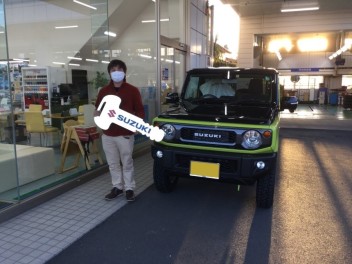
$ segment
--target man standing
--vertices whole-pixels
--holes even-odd
[[[111,200],[123,194],[123,191],[125,191],[127,201],[135,201],[134,189],[135,187],[133,158],[132,157],[134,144],[134,132],[128,130],[122,127],[112,123],[107,130],[103,130],[102,143],[111,175],[113,188],[111,190],[105,197],[106,200]],[[103,98],[107,95],[115,95],[121,98],[120,110],[121,109],[143,119],[145,115],[141,97],[138,88],[126,82],[126,76],[127,68],[125,63],[120,60],[112,60],[108,65],[107,69],[111,79],[110,82],[99,91],[95,105],[96,110]],[[95,115],[101,115],[97,110]]]

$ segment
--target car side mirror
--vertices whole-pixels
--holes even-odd
[[[178,93],[174,93],[176,92],[172,93],[168,93],[166,97],[165,97],[167,105],[168,104],[178,104],[179,102],[179,97]]]

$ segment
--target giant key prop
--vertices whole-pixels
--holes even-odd
[[[137,131],[142,134],[150,138],[151,140],[160,141],[162,140],[165,134],[163,130],[159,129],[158,127],[154,127],[146,123],[142,119],[123,110],[119,108],[121,101],[120,97],[113,95],[106,95],[100,103],[97,110],[101,112],[100,116],[95,116],[94,120],[97,126],[104,130],[107,130],[112,122],[124,128],[133,132]]]

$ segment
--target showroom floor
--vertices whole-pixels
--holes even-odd
[[[120,197],[111,202],[104,201],[104,196],[111,188],[109,173],[106,173],[98,177],[36,207],[0,224],[0,263],[4,264],[33,263],[44,263],[92,229],[122,207],[127,204],[125,197]],[[296,112],[292,113],[286,110],[281,115],[282,119],[281,128],[303,128],[336,129],[352,130],[352,111],[334,106],[311,106],[301,104]],[[137,186],[136,192],[137,196],[152,184],[152,159],[149,152],[135,159],[135,171]]]

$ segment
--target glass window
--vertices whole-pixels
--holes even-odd
[[[137,7],[129,0],[112,1],[102,0],[94,0],[86,1],[87,5],[82,5],[71,0],[59,0],[45,1],[34,0],[30,1],[5,1],[7,35],[0,30],[1,60],[0,68],[1,72],[0,81],[1,116],[0,129],[1,136],[0,155],[7,163],[6,184],[0,184],[0,201],[12,201],[21,200],[78,176],[89,170],[98,168],[105,163],[105,157],[101,145],[100,137],[92,136],[89,145],[89,156],[82,136],[72,125],[94,125],[93,117],[94,103],[99,88],[108,83],[107,65],[111,59],[121,59],[127,63],[127,80],[140,89],[146,112],[146,119],[150,120],[155,116],[156,44],[156,24],[142,22],[155,18],[155,3],[147,0]],[[136,148],[142,146],[148,139],[140,134],[136,139]],[[16,173],[15,144],[18,164],[18,174]],[[3,15],[0,25],[5,31],[5,23]],[[17,175],[20,188],[17,190]],[[7,36],[8,53],[5,36]]]

